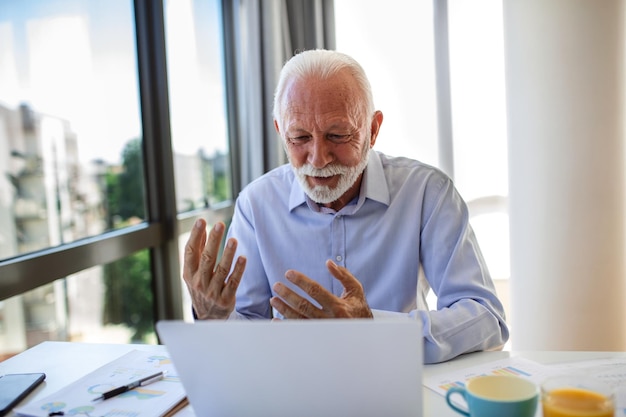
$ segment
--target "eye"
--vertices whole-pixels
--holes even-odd
[[[298,136],[294,136],[290,137],[287,138],[290,143],[295,144],[299,144],[307,142],[311,137],[307,135],[302,135]]]
[[[351,134],[328,134],[327,137],[328,140],[336,144],[341,144],[346,143],[350,141],[352,136]]]

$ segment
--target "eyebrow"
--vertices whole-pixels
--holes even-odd
[[[338,129],[339,130],[346,130],[350,132],[353,132],[359,129],[353,123],[349,122],[341,122],[339,123],[335,123],[323,129],[325,132]],[[285,130],[286,134],[291,134],[305,132],[309,134],[310,130],[299,126],[286,126]]]

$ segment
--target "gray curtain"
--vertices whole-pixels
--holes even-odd
[[[298,51],[318,48],[335,49],[333,0],[223,0],[228,105],[231,142],[231,162],[233,166],[233,190],[236,194],[247,184],[264,173],[286,161],[282,146],[277,138],[272,121],[273,94],[282,65]]]

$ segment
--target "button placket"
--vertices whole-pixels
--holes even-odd
[[[332,235],[331,254],[332,258],[336,264],[345,267],[345,248],[346,244],[345,239],[345,216],[340,215],[336,215],[332,224]],[[343,286],[335,278],[331,278],[331,286],[333,294],[340,296],[343,292]]]

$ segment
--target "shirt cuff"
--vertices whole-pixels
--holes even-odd
[[[372,309],[373,318],[376,320],[383,320],[396,319],[394,320],[401,319],[414,320],[417,318],[412,315],[406,313],[382,310]]]

